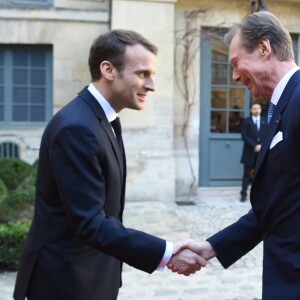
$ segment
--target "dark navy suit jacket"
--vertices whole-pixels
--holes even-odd
[[[270,123],[257,160],[250,198],[252,209],[238,221],[208,239],[214,248],[222,265],[227,268],[263,240],[264,244],[263,267],[263,300],[280,300],[284,299],[295,300],[300,300],[300,71],[297,71],[288,82],[277,105]],[[282,132],[283,139],[270,149],[271,141],[278,132]]]
[[[262,115],[260,121],[260,126],[259,131],[257,130],[256,125],[257,124],[254,124],[252,116],[251,116],[246,118],[242,121],[241,128],[241,135],[244,142],[242,155],[241,158],[241,163],[247,166],[253,167],[255,163],[257,153],[254,152],[254,149],[257,144],[261,144],[262,141],[265,135],[267,127],[267,121]]]
[[[15,288],[14,299],[23,300],[28,292],[42,296],[42,300],[64,300],[68,299],[89,300],[116,300],[121,282],[121,262],[125,262],[134,267],[150,273],[156,269],[164,254],[166,241],[139,231],[125,228],[122,224],[122,217],[124,202],[126,167],[122,164],[121,153],[111,127],[100,105],[85,87],[77,97],[57,113],[51,120],[42,137],[37,178],[35,213],[23,254]]]

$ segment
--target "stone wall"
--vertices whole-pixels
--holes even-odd
[[[182,78],[180,80],[182,49],[175,53],[178,38],[185,32],[184,16],[186,12],[202,8],[205,12],[198,15],[194,24],[195,28],[212,27],[229,27],[233,22],[237,22],[249,13],[249,0],[235,0],[231,1],[221,0],[107,0],[54,0],[54,7],[37,9],[31,8],[0,8],[0,44],[46,44],[53,45],[53,114],[73,98],[78,91],[90,81],[87,60],[90,46],[95,37],[110,28],[132,29],[141,33],[159,47],[157,60],[156,91],[148,96],[144,111],[124,110],[121,114],[128,167],[127,200],[154,200],[169,201],[179,197],[186,197],[193,179],[182,133],[184,118],[184,99],[181,92]],[[195,177],[195,184],[192,191],[195,194],[199,192],[198,185],[199,171],[199,134],[201,125],[200,112],[200,53],[199,44],[201,39],[195,39],[193,47],[196,51],[192,65],[190,90],[195,100],[191,112],[187,128],[187,139],[191,163]],[[0,141],[9,141],[19,143],[22,158],[32,163],[38,157],[39,141],[45,126],[23,128],[0,128]],[[300,1],[285,1],[266,1],[269,9],[279,16],[290,31],[294,33],[300,33],[299,17],[300,13]]]

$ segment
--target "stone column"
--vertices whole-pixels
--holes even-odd
[[[148,94],[146,106],[143,111],[124,110],[121,114],[124,136],[124,140],[127,156],[128,173],[127,180],[127,200],[150,200],[171,201],[175,200],[175,169],[173,147],[173,110],[174,90],[173,86],[174,62],[174,13],[176,0],[112,0],[111,25],[112,29],[130,29],[141,33],[158,47],[157,70],[155,77],[156,83],[156,92]]]

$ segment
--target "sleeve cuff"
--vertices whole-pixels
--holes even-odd
[[[163,272],[166,265],[167,265],[171,258],[173,253],[173,249],[174,247],[172,242],[170,242],[166,241],[166,247],[163,258],[162,259],[159,265],[156,270],[156,271]]]

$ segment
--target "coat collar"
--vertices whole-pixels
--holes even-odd
[[[87,87],[86,86],[83,90],[78,93],[78,96],[89,105],[95,114],[98,119],[100,120],[100,124],[106,133],[113,147],[114,151],[115,154],[119,163],[121,174],[125,174],[125,163],[126,165],[125,158],[125,154],[121,152],[120,148],[117,141],[112,129],[111,125],[108,120],[106,116],[104,111],[99,103],[91,93],[89,92]]]
[[[288,82],[276,106],[271,119],[260,151],[258,157],[256,164],[255,173],[254,178],[259,171],[263,161],[267,153],[272,140],[275,134],[276,133],[281,122],[282,115],[287,105],[291,95],[295,86],[300,80],[300,70],[297,70]]]
[[[105,115],[104,111],[101,106],[92,94],[88,91],[88,87],[86,86],[83,90],[78,93],[78,96],[86,102],[91,108],[94,112],[97,117],[101,120],[105,120],[108,124],[109,123]]]

